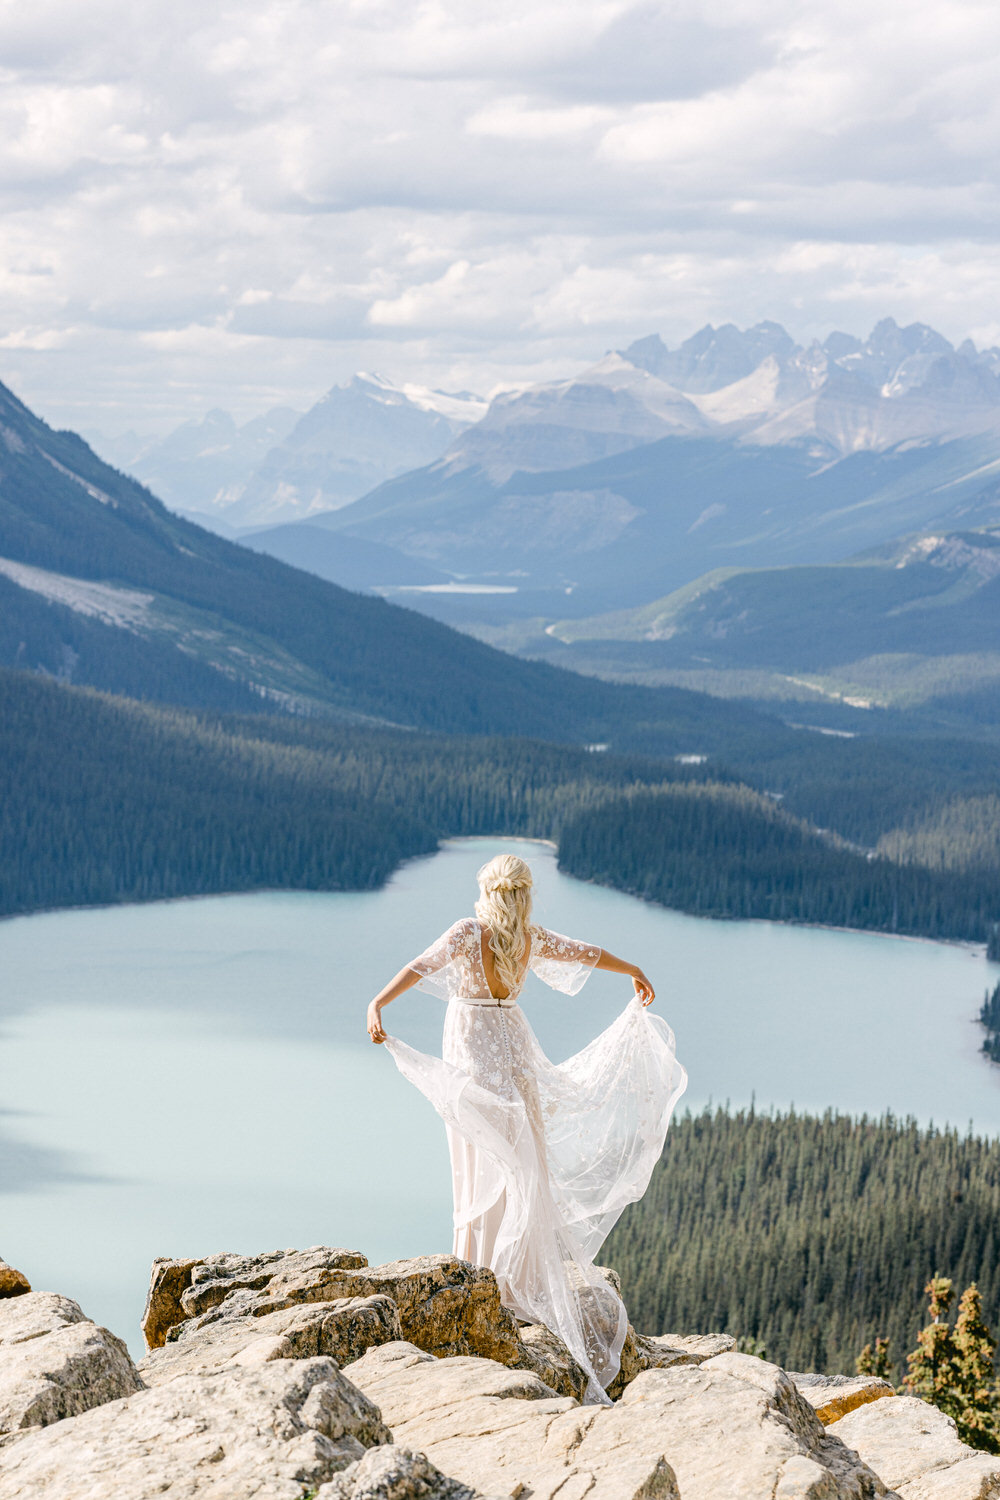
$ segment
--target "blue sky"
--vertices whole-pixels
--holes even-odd
[[[881,315],[927,321],[955,340],[1000,341],[998,218],[1000,8],[993,4],[884,0],[730,0],[645,4],[596,0],[439,0],[429,3],[242,0],[235,6],[176,0],[0,0],[0,377],[53,421],[91,429],[159,428],[218,404],[247,417],[277,402],[304,405],[360,367],[451,388],[489,388],[570,373],[609,348],[656,329],[673,343],[708,321],[779,319],[800,339],[838,328],[864,334]]]

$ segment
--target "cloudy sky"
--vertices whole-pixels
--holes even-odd
[[[303,406],[360,367],[452,388],[480,389],[569,373],[612,347],[656,329],[673,344],[706,322],[779,319],[799,338],[868,330],[879,316],[927,321],[955,340],[999,341],[1000,6],[923,0],[503,0],[238,0],[0,0],[0,377],[50,420],[90,430],[157,429],[218,404],[246,417],[279,402]]]

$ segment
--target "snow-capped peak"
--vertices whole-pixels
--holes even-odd
[[[479,420],[486,412],[489,403],[483,398],[468,392],[448,392],[436,390],[416,383],[407,382],[397,384],[378,373],[360,371],[348,383],[348,387],[367,388],[365,393],[387,405],[397,405],[405,401],[422,410],[441,416],[458,425],[469,425]]]

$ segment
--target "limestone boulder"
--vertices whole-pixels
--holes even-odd
[[[254,1293],[267,1289],[272,1277],[283,1274],[311,1278],[313,1285],[320,1285],[325,1277],[367,1266],[366,1258],[359,1252],[323,1247],[315,1247],[302,1253],[292,1250],[267,1252],[251,1257],[225,1253],[202,1258],[174,1259],[160,1258],[154,1261],[142,1325],[148,1349],[159,1347],[166,1341],[171,1328],[210,1309],[240,1291]],[[331,1293],[329,1297],[317,1296],[310,1300],[330,1300],[337,1295],[355,1295],[353,1291]]]
[[[19,1271],[4,1261],[0,1259],[0,1298],[7,1298],[19,1296],[28,1293],[32,1290],[28,1279]]]
[[[607,1391],[612,1400],[618,1400],[628,1385],[640,1374],[650,1369],[695,1365],[703,1361],[687,1349],[671,1346],[664,1337],[649,1337],[637,1334],[629,1323],[621,1358],[620,1371]]]
[[[214,1375],[189,1375],[96,1408],[24,1437],[0,1456],[0,1500],[150,1500],[168,1494],[179,1500],[298,1500],[362,1458],[366,1447],[392,1441],[376,1407],[343,1377],[331,1359],[281,1360],[252,1368],[231,1367]]]
[[[215,1255],[198,1262],[155,1261],[143,1328],[150,1348],[161,1347],[171,1336],[171,1330],[191,1321],[200,1329],[214,1323],[261,1316],[302,1304],[387,1295],[397,1306],[403,1338],[437,1355],[476,1354],[516,1365],[523,1351],[514,1319],[502,1305],[493,1272],[448,1255],[426,1256],[370,1267],[361,1253],[316,1246],[307,1251],[274,1252],[254,1257]]]
[[[510,1495],[517,1485],[529,1483],[554,1416],[582,1409],[571,1397],[558,1397],[533,1372],[511,1369],[497,1362],[476,1357],[453,1356],[437,1359],[409,1343],[402,1342],[372,1349],[343,1373],[379,1406],[397,1444],[422,1452],[444,1473],[467,1484],[473,1490]]]
[[[518,1331],[521,1347],[517,1368],[533,1371],[553,1392],[583,1402],[589,1379],[563,1341],[543,1324],[520,1325]]]
[[[371,1449],[358,1463],[318,1489],[315,1500],[481,1500],[469,1487],[444,1475],[422,1454],[409,1449],[394,1446]]]
[[[834,1429],[839,1437],[858,1454],[902,1500],[1000,1500],[1000,1457],[980,1452],[961,1442],[953,1421],[933,1406],[913,1397],[901,1396],[863,1405],[838,1420]]]
[[[163,1345],[171,1328],[181,1322],[185,1316],[180,1307],[180,1298],[190,1285],[191,1273],[199,1263],[196,1259],[174,1259],[159,1257],[153,1262],[146,1302],[141,1324],[147,1348],[152,1349]]]
[[[0,1434],[14,1434],[53,1423],[142,1389],[142,1382],[123,1342],[114,1335],[87,1318],[77,1303],[56,1293],[29,1292],[12,1299],[0,1299]]]
[[[345,1372],[378,1405],[400,1444],[420,1450],[444,1473],[486,1493],[523,1493],[537,1500],[586,1496],[591,1500],[753,1500],[879,1500],[887,1489],[852,1450],[826,1431],[783,1371],[750,1356],[727,1353],[699,1363],[639,1373],[613,1408],[586,1406],[553,1395],[537,1377],[476,1358],[433,1359],[412,1345],[399,1343],[372,1349]]]
[[[175,1338],[145,1355],[138,1368],[146,1385],[160,1385],[181,1375],[214,1373],[236,1360],[243,1365],[266,1363],[276,1359],[298,1359],[322,1356],[332,1357],[340,1366],[357,1359],[370,1347],[401,1338],[398,1310],[389,1297],[379,1296],[300,1305],[255,1317],[245,1317],[202,1324],[197,1319],[178,1325]]]
[[[681,1350],[690,1354],[696,1363],[700,1363],[719,1354],[735,1351],[737,1342],[733,1336],[720,1333],[713,1333],[697,1335],[683,1335],[671,1333],[666,1333],[659,1336],[646,1338],[645,1343],[659,1347]]]
[[[789,1377],[805,1400],[813,1407],[824,1426],[830,1426],[855,1408],[875,1400],[895,1396],[895,1389],[890,1383],[877,1377],[834,1375],[789,1372]]]

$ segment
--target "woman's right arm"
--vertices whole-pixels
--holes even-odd
[[[366,1023],[368,1032],[374,1044],[380,1044],[386,1040],[386,1034],[381,1024],[381,1013],[383,1008],[415,985],[422,976],[410,967],[404,967],[398,973],[369,1004]]]
[[[649,980],[638,966],[615,956],[603,948],[595,966],[597,968],[627,975],[632,978],[636,995],[645,1007],[650,1005],[655,997],[655,993]]]

